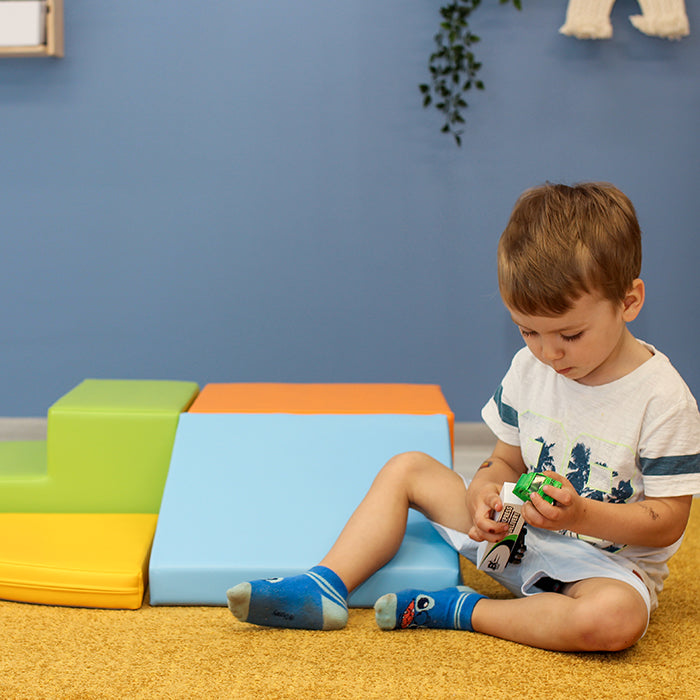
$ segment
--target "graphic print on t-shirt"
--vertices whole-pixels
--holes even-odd
[[[613,503],[622,503],[635,500],[635,492],[641,492],[641,476],[635,480],[639,483],[633,484],[629,473],[635,474],[634,464],[635,456],[631,447],[590,435],[580,434],[573,437],[568,436],[561,422],[527,411],[519,415],[519,425],[522,435],[536,435],[540,436],[521,445],[523,457],[530,472],[554,471],[565,476],[581,496],[595,500]],[[568,532],[570,536],[579,537],[609,551],[619,551],[621,547],[610,542],[581,537]]]

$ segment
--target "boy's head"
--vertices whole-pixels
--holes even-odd
[[[498,275],[500,292],[507,307],[528,315],[555,316],[570,310],[573,304],[583,293],[598,294],[614,303],[621,302],[641,271],[641,232],[633,205],[621,191],[608,183],[584,183],[573,186],[548,184],[526,191],[517,201],[498,247]]]

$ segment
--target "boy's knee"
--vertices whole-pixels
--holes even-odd
[[[598,599],[593,610],[590,606],[582,606],[578,613],[581,636],[584,648],[590,651],[621,651],[634,645],[645,633],[648,621],[648,612],[644,602],[637,592],[632,589],[629,591],[615,589],[604,592]]]
[[[417,451],[410,451],[395,455],[387,462],[384,468],[386,470],[397,471],[402,472],[413,471],[429,456],[425,454]]]
[[[418,451],[410,451],[395,455],[385,465],[383,471],[404,480],[410,480],[420,475],[424,474],[426,470],[433,469],[439,464],[433,458],[426,454]]]

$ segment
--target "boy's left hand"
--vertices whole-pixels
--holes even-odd
[[[539,528],[556,531],[565,529],[576,531],[577,523],[579,523],[583,514],[583,501],[571,483],[561,474],[545,470],[544,475],[552,478],[562,484],[561,488],[545,485],[542,490],[554,500],[554,504],[550,504],[537,493],[531,494],[530,501],[524,504],[521,512],[526,523]]]

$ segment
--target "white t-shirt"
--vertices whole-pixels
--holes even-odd
[[[601,386],[587,386],[560,375],[534,357],[526,346],[517,353],[498,390],[482,411],[483,419],[499,439],[507,444],[519,446],[528,471],[554,471],[566,476],[581,496],[611,503],[630,503],[646,498],[700,494],[700,413],[691,392],[665,355],[646,343],[653,356],[632,372],[617,380]],[[665,563],[680,545],[681,540],[664,548],[632,546],[585,537],[567,531],[563,534],[582,539],[613,554],[618,554],[640,566],[653,580],[658,591],[667,573]]]

